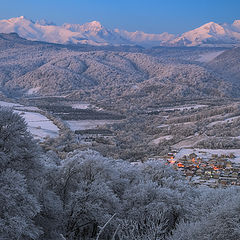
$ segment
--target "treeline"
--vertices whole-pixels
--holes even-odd
[[[237,106],[228,106],[224,107],[218,107],[208,110],[210,109],[198,111],[197,110],[195,114],[185,116],[186,113],[184,112],[181,114],[184,115],[177,118],[173,118],[166,122],[169,124],[178,123],[192,122],[199,121],[210,118],[211,117],[223,114],[228,114],[233,113],[237,114],[236,111],[240,111],[239,110]],[[215,119],[212,119],[212,121],[215,121]],[[234,117],[234,114],[233,115]]]
[[[58,105],[49,105],[45,104],[47,105],[43,105],[37,106],[40,108],[44,110],[52,113],[59,117],[63,120],[118,120],[125,119],[125,116],[119,114],[115,114],[108,112],[98,111],[90,109],[75,109],[70,106]]]
[[[197,148],[214,149],[239,149],[240,147],[240,139],[236,138],[232,138],[224,137],[226,138],[209,137],[209,138],[202,140],[198,142],[193,146]]]

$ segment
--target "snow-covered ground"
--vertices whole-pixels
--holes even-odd
[[[158,144],[162,141],[170,140],[174,137],[171,135],[165,135],[167,136],[162,136],[158,138],[157,138],[150,142],[150,144]]]
[[[28,90],[27,94],[30,95],[37,93],[41,88],[42,87],[34,87],[36,88],[32,88]]]
[[[82,110],[87,109],[93,109],[99,111],[103,110],[103,109],[94,105],[87,103],[75,103],[70,106],[74,109],[84,109]]]
[[[187,125],[191,125],[197,122],[194,121],[192,122],[177,123],[166,124],[162,124],[158,126],[156,127],[158,128],[163,128],[173,126],[178,126]]]
[[[20,114],[25,120],[27,122],[28,128],[28,129],[36,139],[42,139],[48,136],[51,137],[57,137],[59,129],[58,128],[53,122],[46,117],[40,114],[41,113],[30,112],[26,112],[15,110],[13,111],[16,112]]]
[[[231,123],[232,122],[236,119],[240,118],[240,116],[237,116],[233,117],[224,119],[226,120],[221,120],[212,122],[209,124],[207,125],[209,126],[213,126],[217,124],[223,123],[227,123],[227,122]]]
[[[70,120],[72,121],[66,121],[66,122],[69,126],[72,131],[79,130],[93,129],[99,127],[97,126],[102,126],[106,124],[112,124],[116,122],[118,122],[118,120],[80,120],[76,121]]]
[[[169,125],[167,124],[162,124],[156,127],[159,128],[169,127]]]
[[[71,107],[75,109],[88,109],[90,106],[90,104],[86,103],[79,103],[75,104],[72,104]]]
[[[0,102],[0,106],[5,107],[7,107],[12,108],[16,110],[27,111],[39,111],[40,109],[36,107],[30,106],[26,106],[16,103],[1,101]]]
[[[179,142],[172,146],[175,148],[179,149],[184,148],[188,148],[192,147],[198,142],[207,137],[205,137],[201,135],[200,136],[199,135],[195,136],[190,136]]]
[[[29,112],[34,111],[40,111],[40,109],[36,107],[30,106],[16,106],[18,107],[14,107],[14,109],[22,111],[31,111]]]
[[[206,63],[211,61],[219,55],[225,51],[217,51],[215,52],[206,53],[201,55],[200,55],[198,59],[197,60],[197,61]]]
[[[173,111],[178,110],[180,111],[192,109],[196,109],[204,107],[207,107],[207,105],[184,105],[186,106],[182,106],[170,108],[166,108],[163,110],[168,111]]]
[[[8,102],[2,101],[0,101],[0,106],[5,107],[11,107],[9,108],[18,107],[23,107],[23,105],[15,103]]]
[[[0,106],[7,107],[9,107],[13,109],[13,111],[21,115],[25,120],[28,126],[28,130],[32,133],[33,137],[41,140],[48,136],[51,137],[57,137],[59,133],[59,129],[53,122],[43,115],[39,113],[35,112],[30,112],[39,110],[38,108],[34,107],[24,106],[20,104],[13,103],[2,101],[0,101]]]

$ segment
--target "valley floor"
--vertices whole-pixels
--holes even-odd
[[[208,99],[209,100],[200,100],[181,103],[162,103],[157,106],[152,106],[141,112],[136,115],[134,112],[122,111],[122,115],[117,115],[117,109],[113,110],[106,110],[104,105],[96,105],[92,103],[74,101],[59,97],[62,100],[51,98],[51,107],[45,98],[29,99],[25,99],[24,104],[13,103],[6,101],[0,101],[0,105],[6,107],[11,107],[17,113],[23,116],[28,125],[28,129],[36,139],[40,139],[46,146],[53,144],[55,151],[61,155],[57,146],[58,138],[62,138],[66,132],[71,133],[71,145],[70,149],[80,149],[91,148],[100,152],[104,155],[116,158],[121,158],[130,161],[145,161],[148,159],[166,159],[166,156],[174,150],[176,153],[174,156],[175,161],[180,161],[184,156],[188,156],[195,153],[199,158],[210,159],[215,155],[223,156],[234,155],[231,161],[237,164],[240,164],[240,118],[239,101],[226,100],[226,102]],[[54,139],[51,144],[48,140],[49,138]]]

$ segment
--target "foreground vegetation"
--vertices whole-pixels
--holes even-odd
[[[240,238],[240,221],[239,217],[240,203],[240,188],[215,189],[190,187],[186,181],[172,169],[155,161],[149,161],[145,163],[131,164],[126,161],[104,157],[96,151],[90,150],[82,151],[76,150],[67,154],[65,158],[61,159],[52,151],[43,151],[27,131],[26,125],[20,116],[5,109],[1,109],[0,116],[0,211],[0,239],[65,239],[69,240],[86,239],[120,239],[124,240],[143,239],[167,239],[171,240],[200,239],[236,240]],[[107,222],[110,222],[102,229]]]

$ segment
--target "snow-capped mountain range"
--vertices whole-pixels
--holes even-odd
[[[115,29],[113,30],[106,28],[96,21],[89,22],[82,25],[78,24],[70,24],[66,23],[60,26],[48,22],[44,20],[37,21],[35,22],[22,16],[21,17],[13,18],[6,20],[0,20],[0,33],[8,33],[15,32],[20,36],[29,40],[51,42],[51,43],[70,44],[110,45],[131,45],[154,46],[204,46],[233,45],[240,45],[240,20],[233,21],[233,24],[219,24],[212,22],[207,23],[200,27],[178,36],[169,33],[155,34],[149,34],[141,31],[131,32],[124,30]]]
[[[212,22],[205,24],[200,27],[185,33],[171,41],[169,42],[173,45],[195,46],[204,45],[209,45],[230,44],[239,44],[240,42],[240,20],[236,20],[231,24],[223,23],[225,24],[219,24]]]

